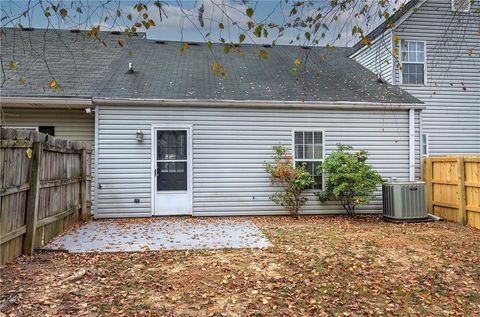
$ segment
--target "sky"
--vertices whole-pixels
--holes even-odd
[[[149,17],[155,21],[156,25],[147,30],[143,28],[139,31],[146,31],[148,39],[170,40],[192,42],[203,42],[210,38],[214,42],[222,38],[229,42],[238,42],[239,36],[245,28],[250,18],[245,14],[247,7],[254,8],[252,19],[258,22],[263,22],[267,25],[271,22],[281,25],[290,20],[289,13],[294,2],[290,0],[230,0],[162,1],[162,12],[155,6],[153,0],[146,0],[141,2],[147,4]],[[103,1],[95,0],[73,0],[69,1],[55,0],[1,0],[1,6],[2,26],[22,25],[26,27],[43,28],[47,27],[73,29],[88,29],[95,25],[100,25],[100,30],[122,30],[133,23],[125,18],[131,12],[134,20],[140,15],[134,10],[134,5],[139,1],[107,0]],[[329,23],[322,32],[326,36],[321,40],[320,45],[333,44],[338,46],[353,45],[359,40],[358,35],[352,37],[351,30],[353,25],[360,25],[364,31],[370,30],[381,21],[373,14],[374,20],[358,19],[353,18],[350,13],[341,15],[338,20]],[[268,37],[259,39],[249,33],[244,42],[271,43],[274,39],[277,44],[306,44],[303,36],[306,30],[301,28],[291,27],[280,36],[275,30],[270,30]],[[330,1],[324,0],[312,1],[313,6],[303,9],[299,14],[304,17],[319,9],[329,8]],[[52,4],[65,8],[69,13],[64,20],[50,9],[51,16],[47,18],[44,12]],[[203,8],[203,14],[204,26],[200,25],[199,18],[201,8]],[[357,2],[374,3],[374,0],[360,0]],[[302,34],[301,40],[296,39],[297,34]],[[121,11],[121,16],[117,17],[117,11]],[[222,30],[219,26],[220,22],[224,26]],[[340,40],[336,37],[341,34]]]

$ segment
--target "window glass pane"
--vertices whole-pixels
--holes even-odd
[[[298,159],[302,159],[306,158],[304,156],[303,145],[300,145],[296,144],[295,147],[295,158]]]
[[[38,131],[41,133],[47,134],[51,136],[55,136],[55,127],[53,126],[39,126]]]
[[[423,133],[425,134],[422,134],[422,154],[424,155],[428,155],[428,139],[427,134]]]
[[[183,160],[187,159],[187,144],[186,131],[157,131],[157,160]]]
[[[321,159],[323,158],[322,154],[323,155],[322,151],[323,149],[322,150],[322,145],[315,145],[314,148],[314,158],[317,159]]]
[[[425,60],[424,52],[422,51],[418,52],[416,54],[416,61],[419,62],[424,62]]]
[[[416,52],[414,51],[409,51],[408,54],[408,61],[416,61]]]
[[[314,178],[315,182],[314,187],[316,189],[322,189],[322,174],[318,169],[320,165],[321,167],[321,162],[314,162],[314,165],[313,170],[315,171]]]
[[[300,159],[301,159],[305,158],[303,152],[303,132],[295,132],[295,158]]]
[[[182,190],[187,190],[187,162],[157,162],[157,191]]]
[[[314,141],[316,145],[321,145],[323,141],[322,136],[322,132],[314,132]]]
[[[303,145],[303,132],[295,132],[295,144],[298,145]]]
[[[401,47],[401,55],[402,61],[408,61],[408,42],[404,42],[406,41],[402,42]]]
[[[305,158],[308,159],[313,159],[313,132],[304,132],[305,153]]]
[[[424,65],[422,64],[410,64],[404,63],[402,66],[402,80],[403,84],[424,84]]]
[[[416,42],[416,51],[419,52],[423,52],[424,50],[424,43],[422,42]]]
[[[320,173],[317,174],[317,167],[321,165],[321,161],[311,162],[297,161],[295,166],[305,166],[306,170],[313,176],[315,181],[315,186],[314,184],[313,188],[318,189],[322,189],[322,174]]]
[[[304,155],[303,136],[303,132],[295,132],[295,141],[294,139],[295,145],[295,158],[298,159],[305,159]]]

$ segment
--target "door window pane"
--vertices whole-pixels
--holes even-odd
[[[182,190],[187,190],[187,162],[157,162],[157,191]]]
[[[187,160],[187,140],[186,131],[157,131],[157,160]]]

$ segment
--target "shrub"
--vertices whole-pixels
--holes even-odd
[[[372,198],[377,185],[383,183],[383,181],[379,173],[366,163],[368,156],[368,152],[363,150],[356,152],[351,152],[352,147],[340,144],[338,144],[337,149],[330,154],[319,168],[323,168],[323,172],[327,175],[327,186],[325,191],[316,193],[317,197],[323,202],[330,200],[336,200],[341,201],[343,207],[350,215],[355,216],[355,207],[358,205],[367,205]]]
[[[281,186],[283,190],[272,195],[270,199],[275,203],[282,206],[288,210],[292,216],[298,217],[298,213],[307,200],[307,198],[302,196],[302,192],[307,188],[311,188],[314,183],[314,179],[303,165],[295,167],[292,157],[284,146],[274,146],[273,149],[275,153],[273,157],[275,163],[271,164],[266,164],[266,171],[271,175],[272,184],[276,184]]]

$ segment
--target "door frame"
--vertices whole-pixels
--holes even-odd
[[[187,215],[193,216],[193,168],[192,164],[193,148],[192,136],[193,126],[192,124],[176,123],[168,122],[170,123],[156,123],[151,125],[151,197],[151,216],[155,216],[156,186],[156,178],[155,174],[156,162],[156,153],[157,149],[156,142],[156,131],[159,130],[186,130],[187,132],[187,182],[188,182],[187,186],[189,201],[188,205],[189,209]]]

